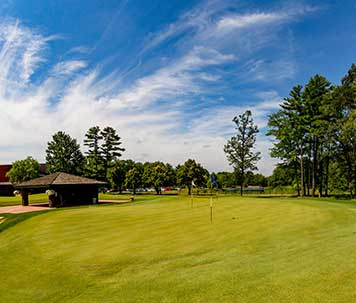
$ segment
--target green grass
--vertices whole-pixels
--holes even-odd
[[[3,206],[9,206],[16,205],[20,205],[22,200],[21,196],[0,196],[0,207]],[[29,201],[32,205],[32,203],[37,203],[48,202],[48,196],[44,193],[40,193],[42,194],[37,194],[29,195]]]
[[[132,197],[134,197],[135,201],[139,201],[152,200],[157,198],[158,197],[154,194],[146,195],[140,194],[133,196],[132,194],[109,194],[111,193],[106,194],[100,193],[99,195],[99,199],[116,200],[124,200],[129,199]],[[0,196],[0,207],[5,206],[20,205],[22,200],[21,201],[21,196]],[[47,202],[48,202],[48,196],[44,193],[40,193],[42,194],[33,194],[29,196],[29,203],[32,204]]]
[[[353,202],[339,202],[330,199],[320,200],[288,198],[219,197],[215,204],[213,224],[209,223],[209,201],[207,197],[196,198],[192,209],[189,197],[176,196],[149,197],[133,204],[80,207],[56,210],[32,217],[0,232],[0,275],[0,302],[224,302],[356,302],[356,208]]]

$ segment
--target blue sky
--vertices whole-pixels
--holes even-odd
[[[261,173],[270,174],[276,161],[270,158],[268,150],[272,145],[272,139],[264,135],[269,114],[277,110],[279,104],[294,84],[303,84],[316,73],[324,75],[333,83],[338,83],[356,57],[356,1],[156,1],[101,1],[97,0],[75,1],[3,0],[0,5],[0,127],[0,163],[6,163],[31,155],[40,161],[44,161],[46,144],[55,131],[64,130],[81,142],[86,129],[94,125],[111,125],[119,131],[126,149],[124,157],[140,161],[161,160],[175,165],[193,157],[210,170],[218,171],[230,169],[223,151],[223,145],[234,132],[232,118],[248,109],[252,110],[255,121],[261,129],[256,147],[264,156],[258,165]]]

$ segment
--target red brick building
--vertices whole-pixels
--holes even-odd
[[[6,173],[11,169],[12,165],[5,164],[7,165],[0,165],[0,183],[7,182],[9,182],[9,180],[6,176]]]
[[[2,164],[4,165],[0,165],[0,196],[6,196],[13,195],[14,189],[13,185],[12,184],[6,176],[6,173],[11,169],[12,165],[10,164]],[[46,173],[46,164],[40,164],[40,176],[44,176]]]

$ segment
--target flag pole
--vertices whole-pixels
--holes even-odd
[[[213,203],[212,196],[210,196],[210,223],[212,223],[213,215]]]
[[[211,188],[210,201],[210,223],[212,223],[213,217],[213,195],[212,197],[213,183],[214,179],[212,177],[211,182],[212,180],[211,184]]]

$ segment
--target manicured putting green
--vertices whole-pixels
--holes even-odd
[[[215,204],[213,225],[209,221],[209,198],[197,198],[192,209],[189,197],[154,197],[145,201],[131,204],[82,207],[49,212],[30,218],[0,233],[0,275],[0,302],[213,302],[356,302],[356,209],[352,203],[346,203],[287,198],[256,198],[220,197]]]

